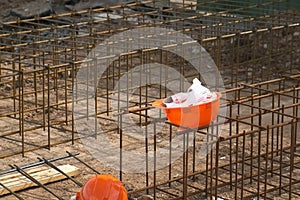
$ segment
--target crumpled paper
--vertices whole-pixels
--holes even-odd
[[[202,85],[200,81],[196,78],[193,81],[193,83],[188,89],[186,93],[181,92],[173,95],[167,98],[163,101],[164,105],[168,108],[187,107],[191,106],[200,105],[200,104],[210,102],[216,99],[217,97],[216,93],[212,92],[207,88]]]

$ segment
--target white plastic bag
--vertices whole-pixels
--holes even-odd
[[[69,199],[72,200],[76,200],[76,194],[75,196],[73,196]]]
[[[173,95],[168,98],[165,99],[163,103],[164,103],[167,108],[185,107],[197,105],[215,100],[217,97],[216,93],[212,93],[209,89],[203,86],[202,85],[200,81],[196,78],[193,81],[193,83],[188,89],[186,93],[178,93]]]

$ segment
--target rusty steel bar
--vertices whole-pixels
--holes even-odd
[[[60,200],[63,200],[63,198],[59,197],[59,196],[49,189],[44,185],[37,180],[33,177],[31,176],[26,172],[18,166],[16,165],[12,165],[14,166],[10,166],[16,168],[17,171],[30,180],[40,187],[41,187],[51,194],[55,197]]]
[[[78,181],[73,178],[61,170],[56,166],[48,160],[44,158],[38,158],[38,160],[42,161],[49,166],[59,172],[65,176],[77,185],[81,187],[84,185],[82,184]]]
[[[1,111],[0,120],[12,119],[16,122],[18,129],[5,130],[0,136],[6,145],[12,143],[14,152],[2,152],[0,157],[12,156],[20,153],[24,156],[28,152],[65,143],[73,144],[77,141],[75,124],[74,107],[80,101],[95,102],[95,113],[87,113],[87,117],[95,117],[95,138],[98,133],[97,124],[99,120],[114,122],[118,127],[109,127],[102,134],[118,133],[120,152],[120,170],[111,172],[118,174],[122,182],[132,184],[123,170],[124,164],[122,151],[127,148],[124,130],[134,125],[123,119],[125,113],[137,119],[137,123],[147,133],[142,142],[146,156],[146,174],[139,174],[143,183],[129,191],[129,195],[149,195],[156,199],[162,194],[174,199],[203,198],[211,199],[216,198],[258,198],[271,199],[282,194],[292,198],[300,193],[292,188],[299,186],[299,182],[292,171],[299,168],[299,145],[297,133],[299,126],[299,89],[300,78],[297,45],[299,41],[299,14],[282,9],[280,13],[275,11],[285,0],[276,0],[258,4],[249,5],[244,2],[237,6],[234,1],[225,10],[204,12],[200,10],[193,10],[193,6],[207,8],[207,2],[191,5],[186,2],[170,4],[165,8],[152,7],[158,2],[150,1],[113,6],[109,8],[99,8],[35,18],[2,23],[3,31],[0,35],[0,90],[8,83],[7,93],[0,96],[0,103],[12,100],[7,110]],[[198,73],[191,73],[189,64],[185,60],[161,49],[168,49],[168,45],[158,49],[140,49],[115,55],[119,58],[108,66],[102,77],[98,77],[96,69],[92,80],[87,80],[86,84],[94,86],[97,92],[93,98],[79,99],[77,88],[76,74],[81,67],[90,67],[99,61],[111,57],[101,57],[101,51],[96,59],[85,58],[100,43],[120,32],[142,27],[159,27],[170,28],[168,36],[181,33],[193,38],[195,43],[201,44],[211,55],[224,79],[225,89],[221,107],[228,110],[227,114],[218,118],[224,119],[224,123],[217,121],[210,126],[180,131],[189,128],[176,125],[164,118],[160,110],[160,118],[152,118],[151,101],[172,95],[166,86],[176,80],[180,91],[184,88],[184,78],[190,81],[193,77],[204,78]],[[159,77],[158,86],[151,86],[147,77],[146,86],[131,85],[121,90],[118,80],[125,75],[131,80],[132,74],[127,73],[136,66],[156,62],[173,67],[184,76],[182,79]],[[159,141],[161,134],[167,142],[169,165],[159,171],[155,171],[160,158],[156,151],[161,145]],[[183,134],[184,152],[180,161],[172,163],[173,149],[172,139],[179,134]],[[247,16],[239,17],[257,8],[264,9],[259,6],[272,6],[272,13],[253,17]],[[40,137],[46,144],[36,145],[30,135],[47,130],[47,137]],[[199,145],[203,145],[210,150],[204,158],[198,158]],[[98,174],[100,172],[82,160],[70,154],[74,159]],[[151,149],[154,144],[154,163],[149,163],[148,153]],[[65,139],[58,134],[66,131],[72,134]],[[120,106],[120,102],[128,104],[124,113]],[[161,74],[168,74],[161,67],[147,70],[160,70]],[[158,123],[164,124],[166,128],[158,132]],[[174,41],[177,48],[188,44]],[[112,100],[118,100],[117,108],[112,108]],[[110,18],[111,13],[119,14],[119,19]],[[105,18],[96,18],[103,13],[107,13]],[[150,139],[150,132],[154,130],[154,139]],[[151,173],[149,167],[153,165],[155,170]],[[121,99],[121,94],[126,94],[127,98]],[[193,136],[192,145],[187,141]],[[217,2],[212,2],[216,6],[223,6]],[[8,73],[5,68],[11,68],[12,72]],[[130,97],[130,91],[137,91]],[[216,89],[221,81],[217,80]],[[223,126],[225,133],[220,134]],[[118,98],[112,99],[115,93]],[[117,85],[119,90],[113,90]],[[118,117],[115,123],[113,117]],[[114,111],[118,113],[113,116]]]
[[[19,195],[13,191],[9,188],[5,186],[5,185],[0,182],[0,186],[7,190],[8,191],[12,194],[17,198],[20,200],[24,200],[24,198],[23,198]]]

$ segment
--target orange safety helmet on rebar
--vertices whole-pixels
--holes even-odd
[[[213,101],[203,103],[198,105],[185,107],[169,108],[165,107],[163,103],[164,99],[160,99],[153,102],[152,106],[159,108],[163,110],[164,110],[166,116],[168,120],[172,123],[182,127],[192,128],[196,128],[200,127],[207,126],[213,121],[215,120],[218,114],[221,95],[221,93],[217,91],[216,95],[216,99],[212,100]]]
[[[81,188],[80,192],[77,192],[76,196],[76,200],[128,200],[128,198],[126,190],[121,181],[117,179],[111,175],[105,175],[97,175],[88,180],[85,185]]]

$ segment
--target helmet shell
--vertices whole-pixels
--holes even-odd
[[[76,200],[128,200],[127,194],[126,190],[121,181],[117,179],[111,175],[107,175],[106,174],[102,175],[97,175],[88,180],[85,185],[81,188],[80,192],[77,192],[76,196]]]

